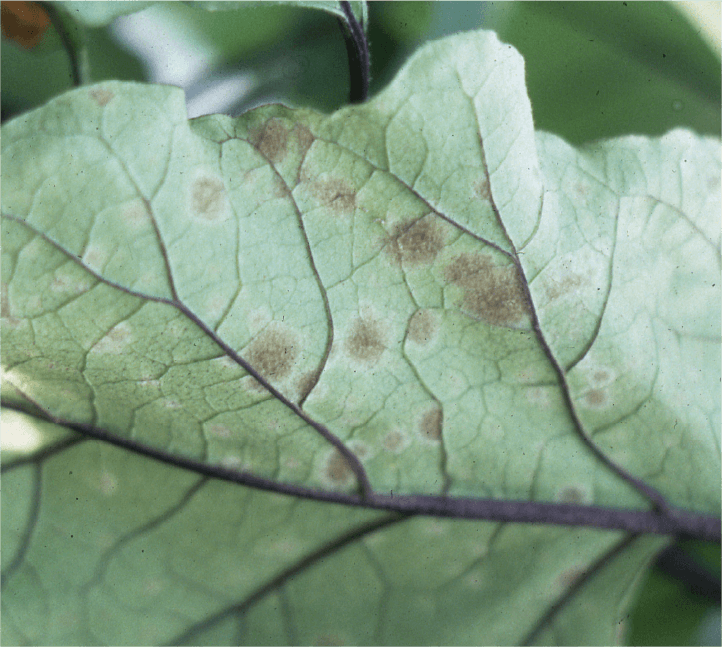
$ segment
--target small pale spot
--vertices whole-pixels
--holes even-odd
[[[528,402],[540,407],[547,407],[551,404],[549,389],[546,387],[531,387],[526,389],[526,398]]]
[[[150,217],[146,207],[143,202],[139,200],[136,200],[124,206],[120,214],[120,219],[123,221],[125,228],[135,231],[139,230],[145,225],[150,224]]]
[[[109,103],[114,97],[114,93],[106,89],[102,88],[95,88],[89,92],[90,97],[101,107],[103,107]]]
[[[219,462],[220,466],[227,469],[234,470],[242,468],[243,463],[242,459],[238,456],[234,455],[228,455],[221,458]]]
[[[211,424],[208,428],[208,434],[209,436],[221,439],[227,439],[231,437],[232,433],[230,428],[225,425],[219,424]]]
[[[118,480],[116,476],[109,472],[105,471],[101,473],[99,481],[99,489],[104,495],[109,496],[115,494],[116,490],[118,486]]]
[[[99,271],[107,264],[111,252],[107,248],[94,244],[89,244],[83,255],[82,260],[85,265],[90,268]]]
[[[105,337],[101,338],[95,345],[92,350],[97,353],[122,354],[133,341],[133,333],[131,325],[128,322],[124,321],[118,324],[107,333]]]

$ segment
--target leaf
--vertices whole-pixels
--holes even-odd
[[[489,32],[469,32],[425,46],[375,100],[327,115],[272,105],[235,119],[217,115],[187,121],[180,89],[111,82],[71,92],[3,126],[3,403],[35,410],[79,434],[75,443],[7,458],[2,527],[13,543],[3,597],[3,628],[15,643],[221,644],[242,643],[516,644],[524,640],[580,644],[618,641],[639,577],[666,539],[607,530],[498,522],[522,519],[494,503],[557,503],[548,509],[595,512],[600,505],[646,515],[650,498],[689,513],[719,514],[719,142],[677,130],[660,139],[625,138],[575,150],[555,136],[534,132],[520,55]],[[464,520],[492,500],[484,522]],[[408,516],[433,509],[456,519]]]
[[[105,26],[118,17],[146,9],[151,6],[164,3],[139,1],[123,4],[117,2],[91,1],[81,3],[71,0],[57,3],[80,22],[90,27]],[[325,11],[345,20],[345,15],[338,1],[314,0],[266,0],[262,2],[236,2],[228,1],[218,2],[210,0],[199,2],[188,2],[184,4],[210,12],[235,10],[243,10],[269,4],[280,4],[293,5]],[[359,19],[361,25],[366,28],[368,21],[368,11],[366,1],[355,0],[350,3],[353,12]]]

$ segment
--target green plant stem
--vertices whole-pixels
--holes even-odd
[[[57,9],[53,2],[40,2],[40,4],[47,13],[53,26],[58,34],[69,59],[73,84],[75,88],[91,82],[89,57],[85,40],[79,26],[61,10]]]

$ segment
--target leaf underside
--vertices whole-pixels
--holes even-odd
[[[648,498],[609,465],[628,471],[681,509],[718,515],[720,504],[719,142],[678,129],[657,140],[630,136],[576,150],[553,135],[534,132],[520,55],[489,32],[469,32],[421,48],[386,90],[367,103],[327,115],[270,104],[233,119],[220,114],[187,121],[182,90],[114,81],[75,90],[3,126],[2,277],[4,403],[103,433],[122,443],[254,478],[272,490],[275,484],[341,496],[365,492],[523,500],[648,509]],[[32,448],[3,452],[3,638],[16,643],[383,643],[514,644],[530,634],[570,589],[572,600],[534,640],[545,642],[612,642],[638,577],[664,539],[640,538],[615,554],[624,534],[594,530],[407,517],[277,494],[201,476],[17,412],[6,417],[23,425]],[[578,592],[573,584],[596,563],[594,574]]]

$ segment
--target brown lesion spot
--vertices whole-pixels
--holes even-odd
[[[593,389],[588,391],[584,397],[587,405],[591,408],[598,408],[602,406],[606,403],[607,397],[605,391],[602,389]]]
[[[255,146],[264,157],[275,164],[280,162],[285,158],[288,148],[289,131],[283,121],[277,118],[272,118],[267,121],[262,130],[252,138]]]
[[[266,159],[275,165],[283,162],[295,141],[298,147],[301,158],[305,157],[315,138],[308,127],[303,124],[297,123],[291,128],[285,120],[273,116],[260,128],[251,134],[250,141]]]
[[[101,107],[103,107],[109,103],[114,97],[114,93],[106,89],[102,88],[96,88],[91,90],[89,94],[92,99]]]
[[[571,504],[582,504],[586,502],[584,493],[580,488],[573,486],[567,486],[559,492],[556,498],[560,503]]]
[[[250,365],[264,377],[274,381],[284,378],[291,372],[298,354],[296,342],[288,332],[276,327],[268,327],[253,340],[249,346],[245,356]]]
[[[450,283],[458,286],[463,289],[462,309],[470,315],[493,325],[504,326],[513,326],[520,323],[531,311],[523,287],[521,276],[514,265],[501,266],[494,263],[489,255],[478,253],[461,253],[445,269],[445,278]]]
[[[416,311],[409,321],[407,339],[417,344],[422,345],[429,343],[437,334],[439,325],[436,314],[432,310],[424,309]]]
[[[207,176],[203,176],[195,180],[191,189],[191,207],[194,214],[206,220],[212,221],[220,218],[224,215],[226,208],[226,202],[225,187],[223,182],[219,178]]]
[[[475,195],[479,198],[485,201],[491,201],[491,194],[488,180],[486,178],[482,178],[473,184],[473,190]]]
[[[420,426],[420,432],[423,438],[434,441],[439,441],[442,436],[443,417],[441,408],[436,406],[427,412],[422,418]]]
[[[431,264],[443,247],[444,242],[443,237],[434,217],[430,215],[416,221],[410,226],[403,227],[392,239],[391,250],[399,260],[405,264],[413,266]]]
[[[358,360],[368,362],[376,362],[386,348],[381,328],[377,322],[368,318],[360,317],[354,321],[351,327],[350,333],[345,343],[346,350],[351,357]]]
[[[344,484],[350,480],[353,476],[352,468],[344,456],[338,450],[334,450],[329,457],[326,465],[325,474],[330,481],[339,485]]]
[[[401,433],[397,430],[390,430],[386,435],[383,440],[383,445],[388,451],[395,452],[399,451],[403,447],[404,439]]]
[[[351,213],[356,209],[356,192],[349,182],[343,178],[325,177],[311,178],[302,171],[300,181],[308,183],[310,193],[315,199],[319,205],[328,207],[333,213],[339,215]]]

